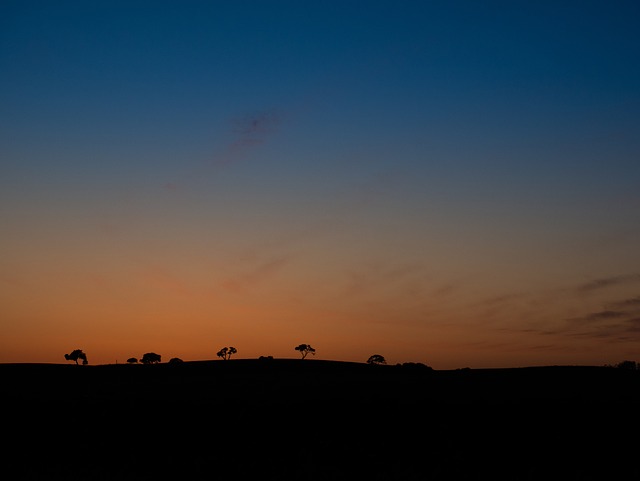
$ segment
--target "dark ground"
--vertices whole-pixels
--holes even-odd
[[[225,480],[454,480],[640,480],[639,451],[636,440],[640,421],[640,371],[608,367],[555,366],[508,369],[437,371],[419,365],[373,366],[362,363],[292,359],[256,360],[237,359],[150,365],[0,364],[0,397],[4,406],[2,464],[10,480]]]

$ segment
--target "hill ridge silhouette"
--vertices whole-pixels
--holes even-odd
[[[408,365],[370,365],[365,363],[304,359],[235,359],[140,365],[0,364],[0,398],[13,423],[6,423],[5,468],[13,480],[66,480],[80,477],[87,480],[234,479],[336,481],[357,479],[395,481],[456,480],[486,478],[497,480],[565,480],[640,479],[635,446],[626,439],[640,427],[636,414],[640,399],[640,372],[610,367],[570,366],[444,370],[440,371]]]
[[[640,371],[601,366],[564,366],[560,365],[477,369],[436,370],[420,364],[373,365],[350,361],[281,358],[265,359],[238,358],[230,360],[197,360],[178,363],[89,365],[32,363],[0,364],[0,394],[6,399],[28,401],[32,398],[57,400],[63,398],[67,390],[83,388],[87,402],[112,402],[152,396],[160,403],[166,398],[184,401],[222,403],[240,399],[246,402],[287,402],[300,389],[313,390],[315,399],[331,399],[335,401],[361,399],[365,394],[398,404],[411,403],[449,402],[459,404],[549,401],[590,403],[595,402],[640,401]],[[225,389],[235,392],[228,398],[220,398],[216,393]]]

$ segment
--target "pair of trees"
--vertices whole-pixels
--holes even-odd
[[[71,352],[71,353],[63,355],[68,362],[70,360],[76,362],[74,363],[79,364],[78,360],[82,360],[82,365],[87,365],[88,361],[85,353],[80,349],[76,349]]]
[[[217,352],[217,356],[222,358],[224,360],[229,360],[232,355],[237,353],[237,351],[235,347],[224,347]]]

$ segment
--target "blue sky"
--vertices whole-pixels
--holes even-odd
[[[617,362],[640,354],[636,329],[640,311],[631,308],[640,293],[640,161],[640,39],[638,2],[318,2],[8,2],[0,6],[0,259],[1,332],[5,333],[5,360],[53,360],[78,345],[102,363],[135,355],[148,335],[172,357],[205,358],[235,340],[240,356],[257,357],[266,343],[282,358],[303,341],[328,358],[358,360],[378,351],[393,361],[419,361],[438,367]],[[19,346],[38,345],[36,354]]]

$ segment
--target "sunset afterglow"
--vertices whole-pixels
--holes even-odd
[[[420,362],[437,369],[563,365],[601,365],[640,359],[640,44],[638,2],[535,2],[528,4],[485,2],[318,2],[9,2],[0,5],[0,363],[65,363],[64,354],[82,348],[91,364],[121,363],[149,352],[187,360],[215,359],[220,347],[236,346],[236,358],[300,358],[295,346],[307,342],[317,350],[311,358],[365,362],[371,354],[382,354],[389,363]]]

